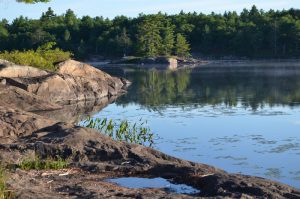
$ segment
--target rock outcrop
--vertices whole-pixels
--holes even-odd
[[[16,87],[18,87],[28,92],[36,95],[44,99],[54,103],[68,104],[80,101],[86,101],[98,99],[105,97],[115,96],[125,92],[129,82],[122,78],[113,77],[89,65],[71,60],[59,64],[59,71],[56,73],[48,73],[45,75],[34,77],[7,77],[2,78],[5,84]],[[11,69],[12,74],[15,66],[7,67],[7,70]]]
[[[0,143],[4,143],[7,141],[11,142],[13,139],[14,141],[23,136],[31,135],[33,131],[34,132],[42,128],[46,127],[55,123],[55,121],[37,115],[32,113],[22,111],[17,109],[13,109],[6,107],[0,106]],[[2,160],[3,161],[4,160],[0,158],[0,160]]]
[[[12,63],[5,60],[1,60],[0,58],[0,77],[34,77],[47,75],[48,73],[47,71],[41,70],[33,67],[27,66],[23,66]]]
[[[11,86],[1,85],[0,83],[0,105],[2,106],[9,107],[13,107],[17,109],[31,112],[43,110],[44,111],[52,111],[62,109],[62,106],[49,102],[46,100],[34,94],[27,92],[24,90],[17,87]]]
[[[193,197],[210,198],[220,197],[237,198],[247,197],[264,198],[300,198],[300,190],[265,179],[237,174],[229,174],[222,170],[207,165],[195,163],[178,159],[167,155],[153,149],[144,147],[140,145],[130,144],[114,141],[110,138],[100,134],[94,130],[76,126],[65,123],[55,123],[49,120],[50,124],[45,126],[45,118],[1,107],[0,110],[0,116],[6,114],[6,117],[0,117],[0,122],[12,121],[19,120],[17,118],[23,117],[19,124],[20,127],[28,125],[22,125],[35,118],[40,121],[30,128],[18,128],[18,132],[25,132],[18,135],[14,142],[10,141],[1,140],[0,149],[0,159],[11,164],[21,160],[25,157],[33,157],[37,155],[42,158],[54,158],[59,156],[70,161],[73,166],[82,170],[81,173],[73,174],[66,178],[55,178],[56,189],[46,189],[41,186],[43,194],[47,194],[50,198],[54,198],[61,193],[65,184],[62,179],[67,180],[70,186],[76,186],[76,179],[84,180],[89,178],[90,182],[97,183],[109,176],[128,176],[151,177],[162,177],[171,180],[175,183],[184,183],[202,191]],[[39,196],[39,192],[28,191],[24,193],[20,184],[22,176],[25,177],[20,172],[16,172],[14,180],[11,181],[11,186],[18,189],[19,197],[24,196],[25,193],[34,198]],[[82,186],[80,190],[81,194],[88,192],[92,194],[90,188]],[[104,192],[95,191],[95,198],[99,198],[103,197]],[[168,192],[158,191],[161,197],[171,196]],[[184,198],[192,197],[191,196],[177,194],[173,197]],[[37,187],[36,182],[31,180],[26,183],[33,183],[31,187]],[[37,176],[35,180],[42,182],[45,178]],[[148,194],[141,192],[141,196],[150,197],[148,189]],[[66,190],[65,196],[72,196],[71,192]],[[112,197],[116,193],[112,192],[111,194],[105,195]],[[10,122],[13,126],[17,124]]]

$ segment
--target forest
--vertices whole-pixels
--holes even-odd
[[[278,11],[273,10],[265,11],[253,6],[250,10],[244,9],[241,13],[233,12],[226,12],[222,14],[184,13],[169,15],[162,13],[148,15],[142,14],[134,18],[120,16],[110,19],[99,16],[94,18],[87,16],[79,17],[71,10],[67,10],[63,15],[58,15],[50,8],[42,14],[39,19],[31,19],[21,16],[9,22],[5,19],[0,20],[0,51],[27,50],[35,50],[46,43],[55,42],[58,48],[72,52],[76,58],[83,59],[90,55],[100,55],[106,57],[139,56],[156,56],[160,55],[167,56],[174,55],[185,57],[191,55],[212,58],[232,57],[243,58],[298,58],[300,54],[300,10],[294,9]]]

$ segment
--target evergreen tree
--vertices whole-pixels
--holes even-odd
[[[182,57],[189,57],[190,55],[189,50],[190,52],[190,47],[187,41],[186,40],[186,39],[182,34],[178,33],[176,37],[176,44],[175,51],[177,56]]]
[[[271,10],[266,12],[258,9],[254,6],[249,10],[245,9],[239,14],[235,12],[226,12],[223,14],[217,14],[213,13],[209,14],[187,13],[181,12],[180,14],[168,15],[160,13],[151,15],[141,15],[135,18],[129,18],[125,16],[120,16],[113,19],[106,19],[102,17],[77,17],[73,11],[69,10],[64,15],[56,15],[51,8],[45,11],[39,20],[22,17],[18,17],[10,23],[0,20],[0,50],[18,50],[35,49],[39,46],[50,41],[55,41],[60,48],[73,52],[76,58],[83,55],[92,54],[97,54],[113,56],[132,55],[152,56],[177,54],[188,55],[189,47],[186,41],[190,41],[190,48],[192,52],[197,52],[205,55],[217,57],[228,56],[240,56],[254,58],[300,58],[300,9],[294,9],[278,11]],[[38,0],[25,1],[22,2],[38,2]],[[182,35],[177,37],[178,32]],[[184,34],[185,39],[181,38]]]
[[[43,21],[50,20],[57,15],[54,14],[54,12],[50,6],[47,11],[44,13],[42,13],[41,21],[42,20]]]
[[[163,28],[162,33],[163,37],[162,46],[162,50],[161,54],[165,55],[167,56],[172,55],[174,48],[174,26],[171,25],[170,22],[167,22],[166,26]]]
[[[144,56],[156,56],[158,55],[161,48],[162,43],[162,39],[160,35],[160,29],[157,23],[149,17],[143,20],[138,29],[138,46],[140,54]]]
[[[125,28],[123,28],[122,31],[121,36],[119,38],[119,43],[123,50],[123,56],[126,56],[128,51],[129,46],[131,45],[131,41],[127,33],[127,29]]]

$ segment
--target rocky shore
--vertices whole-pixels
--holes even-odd
[[[231,174],[211,166],[187,161],[172,157],[150,148],[123,142],[117,142],[101,134],[95,130],[81,127],[74,125],[80,119],[75,116],[77,112],[97,111],[120,95],[126,92],[126,88],[130,84],[126,79],[113,77],[86,64],[70,60],[60,64],[57,72],[42,71],[25,66],[17,66],[8,62],[0,61],[0,162],[5,165],[15,165],[25,158],[33,158],[37,156],[44,159],[61,157],[71,163],[69,169],[38,171],[26,171],[18,169],[10,169],[8,184],[10,189],[14,191],[16,198],[300,198],[300,190],[280,183],[261,178],[237,174]],[[200,190],[199,194],[191,195],[171,193],[163,189],[129,189],[105,181],[109,177],[161,177],[176,183],[181,183],[189,185]]]

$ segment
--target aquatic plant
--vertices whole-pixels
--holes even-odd
[[[102,119],[98,118],[89,118],[83,122],[82,125],[84,127],[96,129],[105,134],[118,141],[124,141],[130,143],[134,143],[147,146],[152,146],[154,143],[154,133],[152,133],[150,129],[147,125],[147,121],[142,121],[142,119],[139,120],[139,121],[132,124],[127,121],[128,120],[123,120],[118,123],[112,120],[113,119],[108,120],[107,118]]]

